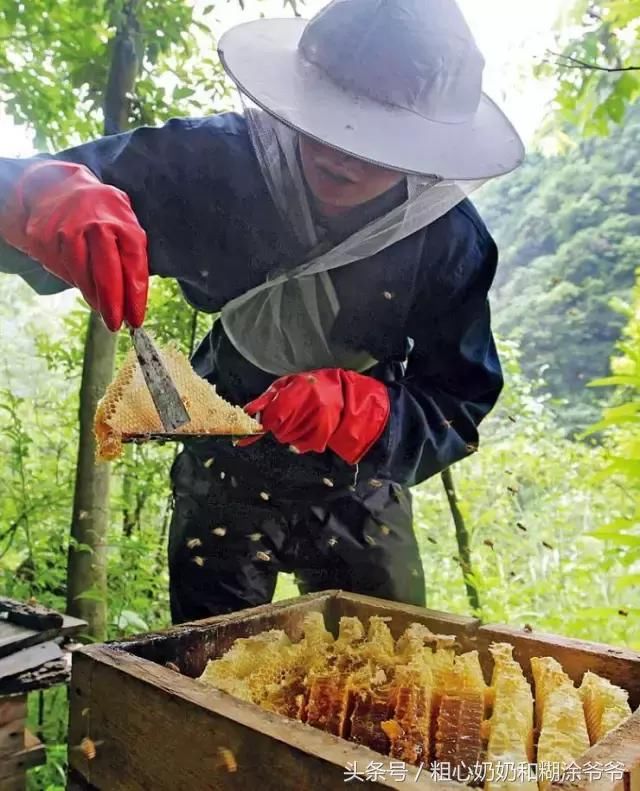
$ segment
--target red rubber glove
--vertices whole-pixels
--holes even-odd
[[[280,443],[292,445],[300,452],[323,452],[329,448],[349,464],[356,464],[380,437],[386,426],[390,411],[389,397],[385,385],[371,377],[340,369],[324,369],[302,374],[291,375],[278,379],[265,393],[244,408],[252,417],[260,412],[260,422],[265,430],[271,432]]]
[[[144,321],[148,289],[148,268],[145,232],[138,223],[127,195],[114,187],[102,183],[84,166],[72,163],[44,160],[27,168],[0,210],[0,235],[11,245],[38,261],[46,270],[79,289],[89,305],[101,314],[110,331],[118,331],[124,319],[136,328]]]

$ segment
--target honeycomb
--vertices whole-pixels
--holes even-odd
[[[525,678],[520,664],[513,659],[513,646],[506,643],[495,643],[489,649],[494,662],[489,699],[492,704],[492,711],[488,726],[488,740],[486,761],[492,764],[501,764],[505,766],[521,766],[534,760],[534,700],[530,686]],[[537,782],[533,779],[529,780],[494,777],[489,776],[485,788],[489,791],[509,791],[517,789],[537,789]]]
[[[537,658],[533,657],[531,663],[536,691],[536,724],[538,731],[538,761],[552,764],[569,765],[585,752],[590,746],[584,708],[578,691],[569,677],[556,660],[548,657]],[[541,780],[539,788],[543,791],[551,785],[551,780]]]
[[[628,692],[614,685],[609,681],[596,675],[590,671],[584,675],[579,691],[584,708],[589,736],[592,744],[600,740],[631,715],[631,709],[628,702]]]
[[[435,760],[449,765],[457,770],[460,778],[460,771],[480,763],[485,750],[483,739],[487,690],[479,660],[479,655],[476,650],[456,657],[451,665],[442,671],[442,691],[437,716],[435,736]]]
[[[454,637],[432,634],[425,626],[413,622],[396,641],[385,618],[371,616],[367,627],[356,617],[341,617],[336,638],[327,630],[320,612],[306,615],[300,640],[293,643],[281,629],[238,640],[221,658],[209,661],[199,681],[290,718],[369,748],[406,764],[430,766],[433,762],[466,772],[451,777],[473,779],[472,767],[501,764],[525,769],[529,764],[568,766],[630,713],[626,692],[592,673],[586,673],[578,690],[557,661],[548,657],[531,659],[536,698],[509,643],[493,643],[488,649],[494,664],[490,685],[486,684],[478,651],[456,654]],[[489,773],[484,786],[487,791],[546,790],[548,781],[527,776],[503,777]]]
[[[135,354],[132,350],[98,404],[94,420],[94,428],[97,444],[97,459],[102,460],[113,460],[121,454],[123,439],[129,436],[161,434],[165,433]],[[195,373],[186,357],[174,347],[168,346],[158,350],[160,355],[190,416],[190,422],[179,428],[176,434],[221,435],[245,435],[259,433],[261,429],[260,425],[239,407],[228,403],[218,395],[215,388]]]

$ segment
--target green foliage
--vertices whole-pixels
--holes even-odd
[[[562,27],[557,37],[556,49],[535,71],[540,76],[555,77],[557,85],[554,107],[555,117],[567,127],[588,135],[605,135],[624,120],[628,107],[640,97],[640,0],[576,0],[569,18],[562,20]]]
[[[582,141],[569,153],[552,157],[532,155],[521,169],[489,186],[479,194],[478,205],[499,245],[501,258],[493,294],[494,324],[501,335],[520,342],[523,370],[533,380],[542,374],[546,388],[555,398],[566,402],[559,412],[569,430],[581,429],[597,418],[602,393],[586,389],[587,381],[607,375],[610,356],[625,320],[613,306],[628,295],[640,257],[640,167],[635,152],[640,144],[640,108],[634,108],[624,126],[614,131],[608,139]]]
[[[0,101],[15,121],[34,127],[36,147],[57,149],[101,135],[104,121],[102,111],[116,29],[129,8],[133,7],[138,21],[132,44],[142,65],[142,72],[130,104],[130,125],[153,124],[176,115],[207,114],[227,99],[229,88],[216,55],[212,31],[186,0],[102,0],[92,3],[85,0],[34,0],[21,4],[13,0],[0,0]]]
[[[520,374],[517,348],[511,343],[500,344],[509,384],[498,408],[483,426],[480,452],[453,469],[463,513],[471,534],[471,550],[484,621],[531,625],[538,629],[614,643],[626,642],[640,649],[640,588],[620,587],[620,579],[628,572],[629,548],[611,543],[604,553],[594,533],[614,516],[628,513],[628,496],[607,476],[596,482],[592,472],[606,470],[607,452],[602,448],[566,439],[548,398],[535,393],[539,389]],[[469,614],[469,605],[465,595],[450,516],[441,482],[436,478],[416,490],[416,511],[430,606]]]
[[[608,464],[594,480],[595,485],[602,481],[613,482],[619,487],[624,497],[623,507],[618,511],[612,511],[605,523],[593,531],[592,535],[603,541],[607,554],[613,550],[619,552],[625,572],[618,576],[616,583],[619,590],[626,593],[634,589],[640,591],[640,269],[638,269],[636,284],[625,312],[627,322],[618,349],[620,354],[612,360],[612,376],[590,383],[595,387],[616,387],[611,406],[605,409],[602,419],[589,430],[588,435],[604,431],[608,456]]]
[[[9,374],[0,396],[0,587],[5,594],[25,600],[33,596],[43,603],[64,610],[66,558],[69,537],[77,439],[78,385],[82,366],[83,336],[88,308],[80,300],[60,319],[39,320],[47,309],[48,299],[34,297],[25,285],[4,276],[0,308],[0,328],[12,327],[16,304],[33,311],[34,320],[19,322],[14,344],[3,345],[0,367]],[[169,471],[177,446],[129,447],[113,468],[111,522],[108,539],[109,638],[165,627],[169,624],[168,583],[165,554],[170,509]],[[187,353],[209,325],[212,318],[192,311],[180,296],[175,282],[155,279],[151,287],[148,327],[161,342],[174,341]],[[67,703],[65,690],[53,690],[45,694],[42,718],[36,704],[40,696],[31,696],[32,724],[35,728],[42,721],[48,748],[48,765],[31,773],[31,788],[63,789]],[[132,346],[127,333],[121,333],[118,351],[118,363]]]

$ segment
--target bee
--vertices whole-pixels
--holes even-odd
[[[529,633],[533,632],[533,627],[529,624],[524,624],[523,629],[525,632]]]
[[[236,759],[234,753],[229,749],[225,747],[219,747],[218,751],[223,767],[229,772],[236,772],[238,767]]]
[[[484,544],[493,550],[495,547],[495,545],[493,541],[489,539],[485,539],[483,542]]]
[[[620,609],[618,612],[619,615],[624,617],[628,617],[629,613],[629,611],[628,610]]]
[[[79,744],[72,749],[82,752],[85,758],[90,761],[96,758],[97,751],[97,747],[104,743],[101,741],[94,741],[89,737],[84,737]]]
[[[525,525],[520,522],[517,522],[516,524],[517,528],[524,532],[527,532],[527,529]]]
[[[542,545],[546,548],[550,550],[553,550],[554,548],[552,545],[545,541],[542,541]]]
[[[96,756],[97,751],[95,742],[88,737],[84,737],[81,742],[80,747],[83,753],[88,760],[93,760]]]

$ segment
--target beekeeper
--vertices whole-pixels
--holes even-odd
[[[419,605],[425,602],[423,567],[413,528],[410,488],[473,452],[478,446],[478,425],[495,404],[503,383],[492,333],[487,295],[496,269],[497,247],[467,196],[488,179],[512,171],[523,159],[523,145],[507,118],[482,91],[483,59],[455,0],[335,0],[311,19],[263,19],[233,27],[219,42],[221,62],[243,96],[244,112],[178,120],[105,138],[45,158],[0,159],[0,270],[19,274],[40,294],[76,286],[112,331],[144,322],[149,275],[175,278],[191,306],[219,316],[193,356],[193,366],[225,398],[259,417],[268,435],[246,447],[211,438],[187,442],[170,472],[175,502],[169,545],[171,608],[175,623],[270,602],[279,571],[294,572],[301,592],[338,588]]]

